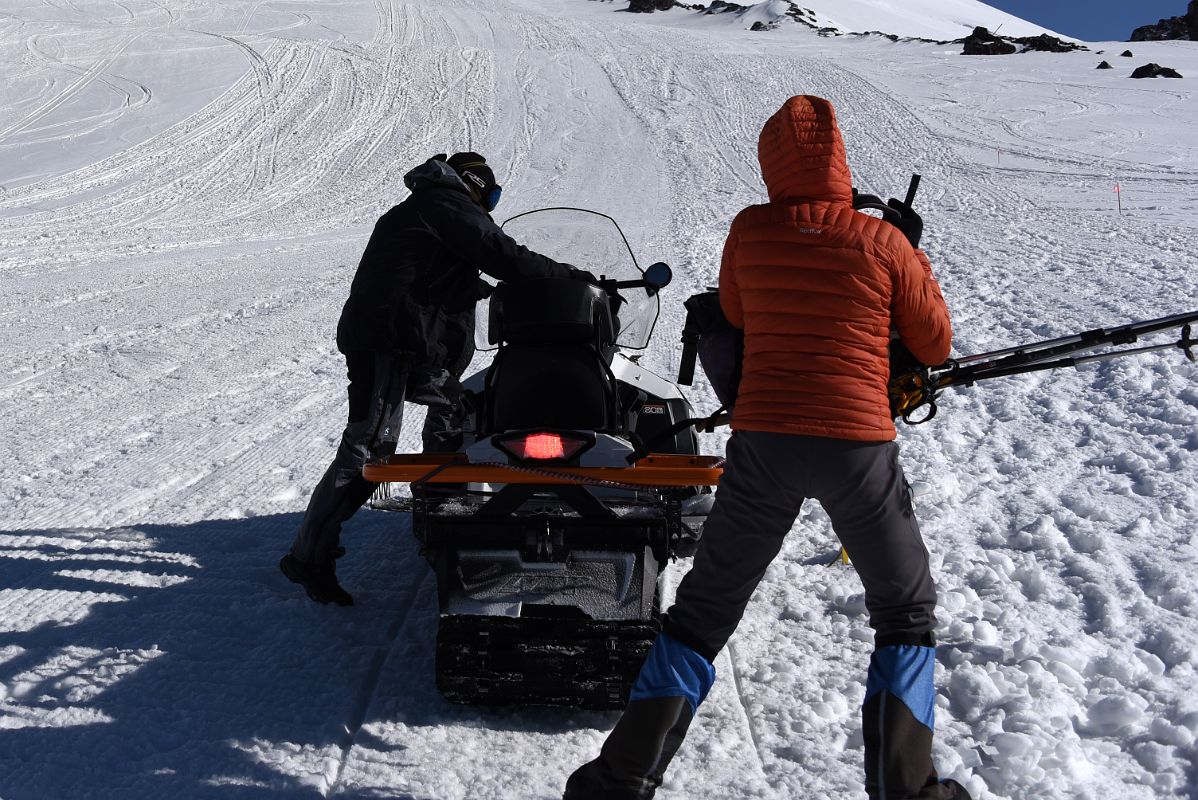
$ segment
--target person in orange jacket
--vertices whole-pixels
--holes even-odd
[[[713,662],[735,630],[754,591],[808,498],[820,501],[863,582],[874,640],[863,709],[866,791],[871,800],[969,800],[968,792],[956,781],[941,781],[932,765],[935,588],[898,454],[887,390],[892,329],[914,357],[925,364],[941,364],[950,353],[951,327],[948,311],[926,255],[918,247],[923,221],[904,202],[889,201],[901,217],[892,223],[855,211],[847,156],[832,104],[820,97],[793,96],[766,123],[759,139],[759,159],[771,202],[743,209],[733,222],[725,246],[720,275],[719,301],[728,321],[744,331],[744,361],[723,476],[691,571],[685,576],[634,686],[628,705],[597,758],[574,771],[566,785],[564,800],[617,800],[652,797],[715,677]]]

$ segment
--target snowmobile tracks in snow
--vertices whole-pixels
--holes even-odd
[[[421,608],[414,601],[415,597],[428,591],[433,582],[431,574],[423,573],[423,579],[410,583],[409,590],[396,605],[400,612],[373,654],[371,664],[364,677],[352,711],[346,721],[345,736],[342,741],[340,758],[335,771],[324,793],[326,798],[335,796],[338,792],[345,767],[368,715],[389,659],[398,643],[404,641],[404,634],[410,623],[414,609]]]

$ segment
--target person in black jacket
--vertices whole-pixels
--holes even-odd
[[[352,597],[336,581],[335,560],[345,552],[339,544],[341,527],[370,497],[375,486],[361,476],[368,460],[393,453],[400,433],[404,399],[431,407],[423,438],[428,449],[455,449],[460,442],[460,377],[473,355],[474,307],[485,291],[479,270],[503,282],[548,277],[593,278],[587,273],[528,250],[506,235],[490,216],[503,191],[482,156],[471,152],[435,157],[409,172],[404,179],[412,195],[379,218],[360,262],[338,324],[336,344],[347,360],[349,416],[336,457],[315,489],[291,550],[279,563],[289,580],[301,584],[313,601],[352,606]]]

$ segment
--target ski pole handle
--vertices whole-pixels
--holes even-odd
[[[913,174],[905,200],[905,206],[911,208],[919,188],[921,181],[921,174]]]

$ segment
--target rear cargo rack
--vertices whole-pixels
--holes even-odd
[[[415,482],[420,483],[469,483],[561,485],[600,483],[634,487],[680,487],[717,485],[722,473],[723,459],[717,457],[667,454],[652,454],[627,467],[574,467],[551,465],[514,465],[495,462],[471,463],[465,453],[451,454],[397,454],[365,467],[363,474],[368,481],[379,483]]]

